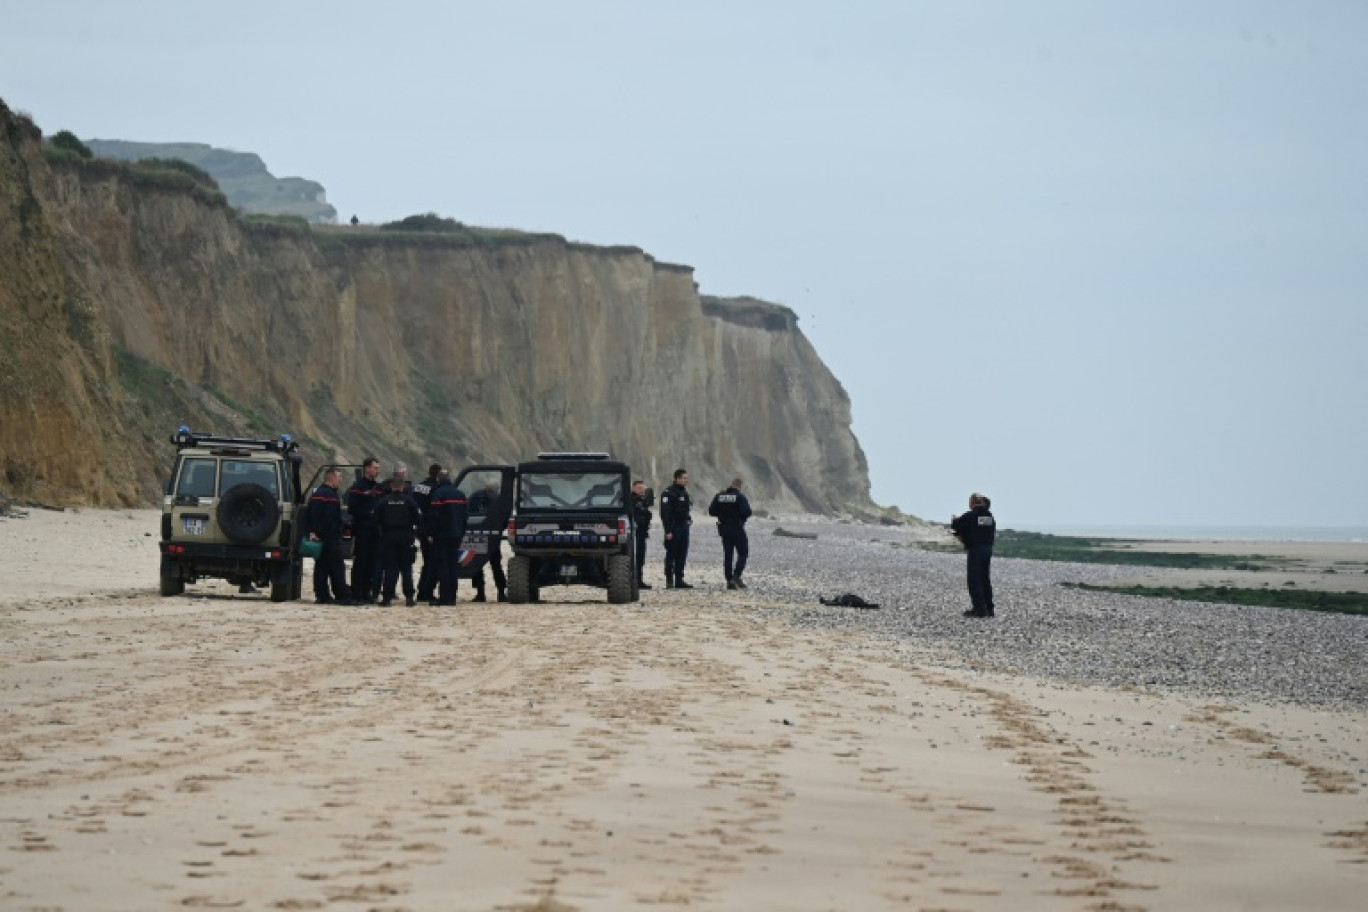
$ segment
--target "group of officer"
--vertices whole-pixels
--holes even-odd
[[[401,584],[407,607],[421,600],[440,605],[455,604],[462,541],[469,511],[478,511],[491,495],[486,489],[475,493],[469,501],[439,464],[430,465],[428,477],[418,484],[410,483],[406,466],[400,462],[387,482],[379,482],[380,464],[374,456],[364,459],[360,477],[345,491],[345,502],[353,524],[353,559],[350,586],[346,582],[343,540],[341,469],[330,468],[308,502],[306,516],[309,538],[321,543],[321,553],[314,563],[314,586],[316,602],[391,605]],[[693,589],[684,577],[692,521],[688,471],[680,468],[661,497],[660,508],[665,546],[664,566],[667,589]],[[727,589],[743,589],[749,550],[745,524],[753,512],[738,477],[712,500],[707,513],[716,519],[724,554],[724,570]],[[637,582],[642,589],[653,588],[643,579],[649,531],[653,516],[652,492],[637,478],[632,485],[632,504],[637,541]],[[499,538],[491,537],[489,564],[500,602],[507,598]],[[485,601],[483,569],[475,579],[476,601]],[[424,557],[416,587],[412,570],[419,549]]]
[[[406,465],[399,463],[386,483],[379,482],[379,461],[374,457],[365,458],[361,475],[345,492],[346,505],[353,524],[353,557],[351,581],[347,586],[343,553],[342,495],[339,491],[342,470],[330,467],[307,503],[306,521],[310,539],[321,543],[321,555],[315,560],[314,583],[316,601],[321,604],[340,603],[392,605],[401,582],[406,605],[412,607],[418,599],[440,605],[455,605],[462,539],[465,535],[469,507],[466,496],[451,480],[449,471],[434,463],[427,478],[417,485],[410,483]],[[416,588],[412,571],[416,556],[415,538],[423,553],[423,563]],[[501,562],[493,570],[501,601],[506,597]],[[478,600],[483,600],[483,570],[476,583]],[[490,562],[500,558],[496,550]]]
[[[672,483],[661,495],[660,508],[665,547],[664,570],[667,589],[694,589],[684,578],[690,540],[692,501],[688,488],[690,477],[686,469],[680,468],[674,472]],[[715,517],[724,552],[724,571],[727,589],[746,589],[743,577],[749,550],[745,524],[753,513],[747,497],[741,492],[742,480],[735,477],[727,489],[715,495],[708,509],[709,515]],[[650,494],[639,478],[632,486],[634,516],[637,538],[637,573],[639,587],[649,589],[643,578],[649,527],[653,515]]]

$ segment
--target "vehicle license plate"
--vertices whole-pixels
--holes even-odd
[[[562,575],[566,577],[573,577],[578,575],[578,567],[574,565],[564,565],[562,568]]]
[[[185,518],[183,521],[184,533],[192,535],[201,535],[205,533],[206,522],[204,519],[194,518]]]

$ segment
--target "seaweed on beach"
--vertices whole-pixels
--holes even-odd
[[[1131,550],[1139,540],[1066,536],[1010,530],[999,530],[994,545],[994,557],[1001,557],[1064,562],[1187,569],[1223,569],[1253,571],[1271,569],[1272,559],[1262,554],[1234,555]],[[926,543],[929,550],[948,551],[962,550],[958,543]],[[1289,560],[1280,560],[1279,565],[1289,564]]]
[[[1245,588],[1225,586],[1170,587],[1162,586],[1128,585],[1123,586],[1065,582],[1060,585],[1070,588],[1152,597],[1226,604],[1273,607],[1350,614],[1368,614],[1368,594],[1361,593],[1279,588]]]

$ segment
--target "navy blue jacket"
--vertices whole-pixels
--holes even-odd
[[[983,507],[978,507],[961,515],[953,520],[951,526],[953,532],[966,548],[983,547],[992,548],[995,536],[995,521],[990,511]]]
[[[426,512],[430,503],[432,491],[439,485],[439,479],[429,476],[419,483],[413,486],[412,491],[414,499],[420,510]]]
[[[679,484],[671,484],[660,497],[660,516],[662,525],[667,531],[674,527],[692,524],[690,513],[692,503],[686,487]]]
[[[347,490],[347,503],[350,516],[357,526],[374,526],[374,508],[376,503],[387,491],[387,487],[363,476]]]
[[[709,507],[709,514],[717,518],[719,526],[742,526],[752,516],[752,510],[747,498],[736,488],[731,487],[715,495]]]
[[[644,493],[640,495],[632,493],[632,506],[634,521],[638,534],[646,534],[649,529],[653,516],[651,500]]]
[[[319,540],[327,543],[336,544],[340,542],[342,533],[341,501],[337,490],[323,483],[314,491],[309,500],[306,513],[307,531],[317,536]]]
[[[463,492],[449,480],[442,482],[431,492],[428,509],[424,515],[425,532],[430,537],[441,540],[460,540],[465,534],[467,522],[467,500]]]

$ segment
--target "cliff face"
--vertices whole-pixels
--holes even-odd
[[[850,430],[849,400],[783,307],[752,300],[700,299],[689,268],[658,263],[637,249],[588,247],[545,236],[504,237],[485,243],[255,224],[184,192],[135,186],[114,170],[43,158],[37,130],[0,107],[0,467],[0,483],[18,497],[126,505],[154,498],[171,454],[165,437],[181,423],[222,432],[294,435],[303,440],[307,463],[373,454],[421,469],[434,459],[446,464],[519,461],[543,449],[607,449],[660,489],[677,466],[688,467],[702,496],[741,474],[757,507],[773,511],[862,512],[870,508],[865,458]]]

